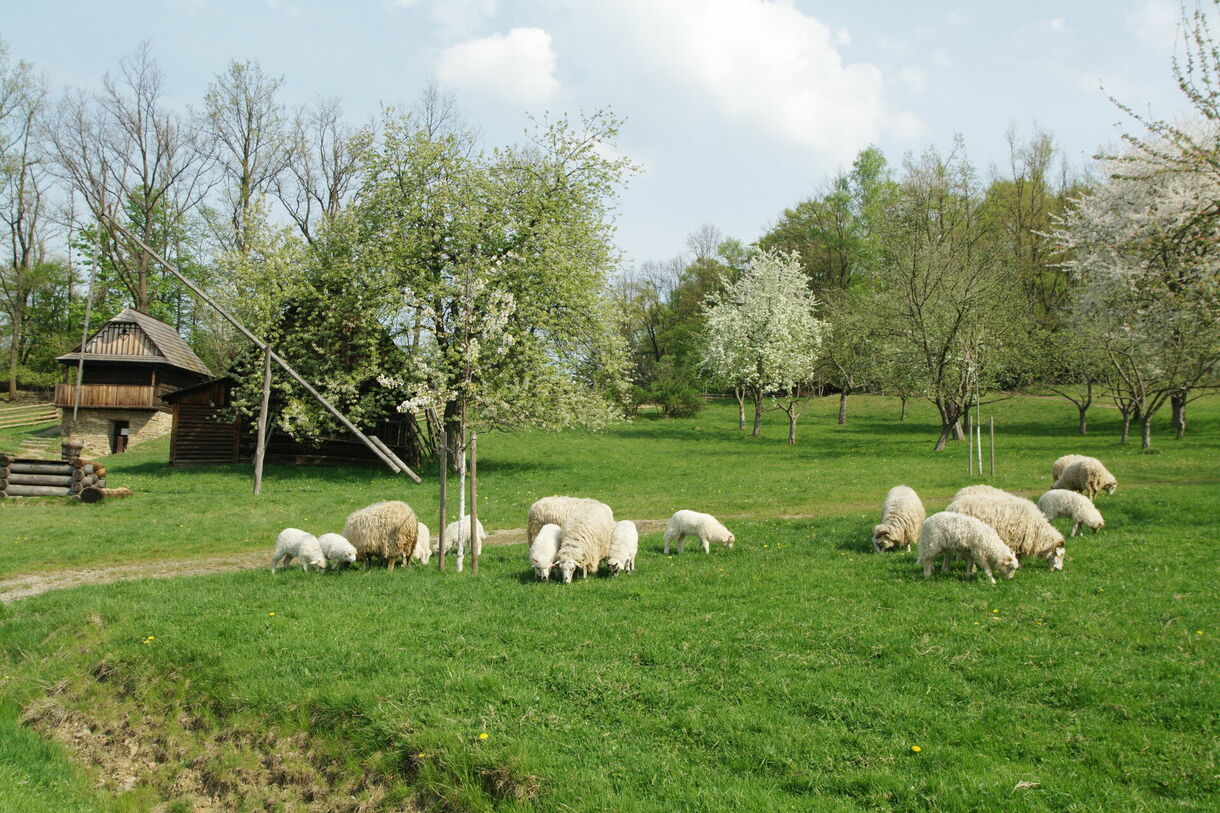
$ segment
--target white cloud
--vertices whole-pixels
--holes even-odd
[[[1127,27],[1137,40],[1146,47],[1159,51],[1168,51],[1173,48],[1180,18],[1180,8],[1176,0],[1145,0],[1135,11],[1127,15],[1126,20]]]
[[[1048,21],[1047,26],[1050,31],[1054,33],[1063,33],[1066,28],[1066,22],[1064,18],[1054,18]]]
[[[923,92],[927,86],[927,73],[922,68],[912,65],[906,65],[899,70],[898,74],[898,78],[908,86],[913,92]]]
[[[929,57],[932,63],[938,67],[946,69],[953,66],[953,61],[944,49],[939,49],[932,52]]]
[[[530,107],[545,103],[559,90],[560,84],[555,75],[556,57],[551,47],[551,35],[541,28],[514,28],[506,34],[495,34],[485,38],[466,41],[447,48],[440,55],[437,66],[437,75],[443,85],[459,90],[497,98],[508,103]]]
[[[499,9],[499,0],[387,0],[385,7],[391,11],[402,11],[417,8],[427,8],[429,15],[439,26],[445,36],[465,36],[475,29],[478,25],[494,17]]]
[[[720,115],[765,132],[776,138],[822,152],[836,160],[847,158],[887,130],[890,117],[898,113],[886,108],[882,70],[869,62],[846,63],[839,52],[845,37],[819,20],[803,13],[789,0],[603,0],[598,4],[606,26],[614,29],[615,49],[641,65],[658,81],[672,85],[684,101],[711,108]]]

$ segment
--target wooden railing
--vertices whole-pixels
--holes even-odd
[[[0,429],[30,426],[59,420],[59,414],[54,404],[48,403],[33,404],[12,406],[0,406]]]
[[[80,387],[80,407],[157,408],[165,406],[158,396],[169,389],[163,387],[120,385],[85,384]],[[76,403],[76,384],[61,383],[56,385],[55,396],[56,407],[71,409]]]

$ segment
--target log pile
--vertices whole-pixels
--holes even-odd
[[[106,487],[106,467],[91,460],[76,458],[69,460],[40,460],[0,454],[0,497],[69,497],[87,502],[98,502],[107,497],[122,497],[131,495],[130,489],[111,489]]]

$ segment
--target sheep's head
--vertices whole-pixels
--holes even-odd
[[[569,559],[558,562],[562,582],[569,585],[578,566],[574,560]]]
[[[538,580],[543,581],[549,580],[550,572],[554,566],[553,562],[534,560],[532,563],[535,574]]]
[[[625,568],[625,563],[615,558],[611,558],[607,560],[608,573],[612,576],[616,575]]]
[[[1105,492],[1109,495],[1113,495],[1117,488],[1117,483],[1115,480],[1111,480],[1102,487]]]
[[[357,553],[354,548],[350,548],[345,551],[343,556],[342,561],[348,564],[351,564],[355,562],[357,557]]]
[[[422,565],[426,565],[430,559],[431,551],[429,541],[425,538],[418,536],[415,545],[410,557],[412,561],[417,562]]]
[[[327,561],[325,556],[320,553],[310,559],[309,565],[317,569],[322,570],[326,569]]]
[[[724,541],[725,546],[730,549],[733,548],[735,541],[734,535],[730,531]]]
[[[1096,523],[1096,524],[1091,526],[1094,533],[1097,533],[1101,528],[1105,527],[1105,523],[1104,519],[1099,518]]]
[[[872,534],[872,543],[874,551],[879,553],[889,549],[894,545],[890,537],[888,528],[883,525],[878,525],[874,527]]]
[[[1012,579],[1020,566],[1019,559],[1016,555],[1009,553],[1002,560],[997,567],[1008,579]]]

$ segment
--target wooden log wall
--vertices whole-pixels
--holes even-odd
[[[88,502],[99,502],[113,490],[106,488],[105,467],[91,461],[77,458],[70,461],[18,458],[8,455],[0,455],[0,499],[8,497],[69,497],[80,500],[85,492],[90,492]]]

